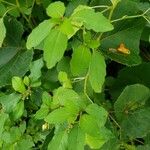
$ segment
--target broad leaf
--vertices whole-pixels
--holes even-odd
[[[65,11],[65,7],[63,2],[58,1],[53,3],[52,3],[47,7],[46,11],[48,16],[52,17],[53,18],[59,18],[63,17]]]
[[[87,69],[88,69],[91,57],[91,54],[90,49],[83,45],[80,46],[76,49],[74,49],[71,61],[70,63],[71,69],[72,74],[75,76],[85,75],[87,73]]]
[[[70,132],[68,136],[68,149],[71,150],[84,150],[85,138],[85,134],[84,133],[78,125],[77,125],[73,127]]]
[[[94,91],[98,93],[100,93],[102,91],[102,87],[104,83],[106,74],[106,66],[104,57],[99,53],[100,52],[95,51],[92,56],[90,64],[89,76],[89,80]]]
[[[48,114],[48,116],[46,116],[45,121],[51,124],[59,124],[65,122],[70,118],[72,114],[64,108],[61,108],[57,109]]]
[[[56,29],[52,29],[45,41],[44,46],[44,59],[46,62],[47,66],[49,69],[55,66],[58,61],[60,61],[63,56],[64,53],[67,47],[67,36],[65,35],[60,31]]]
[[[24,31],[23,26],[21,22],[17,21],[17,19],[6,17],[5,22],[5,26],[7,31],[5,41],[5,45],[13,47],[18,47],[18,50],[20,45],[21,47],[21,41],[22,35]]]
[[[94,10],[87,7],[80,5],[82,6],[77,7],[74,11],[73,15],[71,17],[72,21],[75,22],[82,22],[87,29],[90,30],[92,29],[93,30],[96,32],[105,32],[113,30],[113,26],[108,19],[104,17],[102,13],[98,12],[94,12]]]
[[[115,113],[118,120],[123,121],[124,119],[124,118],[128,117],[129,113],[141,107],[145,104],[145,102],[150,96],[150,92],[149,88],[145,87],[144,85],[136,84],[135,85],[131,85],[126,87],[118,98],[116,102],[115,103],[114,107],[115,109]]]
[[[85,110],[88,114],[95,118],[98,122],[98,126],[101,127],[105,125],[107,118],[108,113],[107,112],[104,108],[99,106],[96,104],[90,104],[90,106],[89,104]]]
[[[129,136],[131,138],[141,138],[147,135],[150,129],[150,124],[149,126],[150,118],[150,108],[143,108],[138,110],[134,112],[133,112],[130,114],[122,121],[121,126],[123,134]]]
[[[21,95],[12,93],[13,94],[1,96],[0,98],[0,102],[2,105],[2,109],[3,107],[4,112],[9,113],[13,111],[13,110],[17,105],[17,104],[21,98]]]
[[[55,24],[50,20],[45,20],[41,23],[34,29],[32,31],[28,37],[26,45],[28,50],[29,49],[30,49],[39,45],[48,35],[50,33],[51,29]]]
[[[53,139],[51,141],[48,146],[48,150],[63,150],[67,149],[67,142],[68,136],[66,132],[67,131],[62,131],[54,135]]]
[[[32,51],[25,51],[27,52],[19,53],[12,59],[6,64],[1,68],[0,69],[0,87],[11,84],[11,80],[13,76],[17,76],[21,77],[28,71],[30,62],[31,62],[32,58],[32,53],[33,55]]]
[[[6,30],[3,20],[3,18],[0,18],[0,48],[2,46],[4,38],[5,38],[6,34]]]

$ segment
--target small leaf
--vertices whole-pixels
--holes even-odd
[[[3,20],[3,18],[0,18],[0,48],[2,46],[4,38],[5,38],[6,34],[6,30]]]
[[[48,35],[50,33],[51,29],[55,24],[50,20],[45,20],[41,23],[34,29],[32,31],[28,37],[26,45],[28,50],[29,49],[30,49],[39,45]]]
[[[51,106],[52,98],[50,94],[45,91],[44,91],[42,95],[42,100],[43,104],[44,104],[50,107]]]
[[[70,132],[68,136],[68,149],[71,150],[84,150],[85,138],[85,134],[84,133],[78,125],[77,125],[73,127]]]
[[[65,12],[65,7],[63,2],[57,1],[58,2],[54,2],[50,4],[46,10],[48,16],[52,17],[53,18],[59,18],[63,17],[63,16]]]
[[[25,86],[22,79],[20,77],[14,76],[12,79],[12,87],[13,87],[15,91],[22,93],[24,93],[26,90]]]
[[[64,122],[68,120],[69,118],[70,117],[71,117],[70,111],[69,113],[66,109],[67,108],[60,108],[58,109],[57,109],[53,111],[47,116],[46,115],[45,121],[51,124],[59,124]]]
[[[46,62],[48,68],[50,69],[55,66],[58,61],[60,61],[63,56],[64,53],[67,47],[67,36],[65,35],[60,31],[56,29],[52,29],[45,41],[44,46],[44,59]]]
[[[62,84],[64,88],[72,88],[71,82],[68,78],[68,74],[67,76],[66,72],[61,72],[63,71],[59,72],[58,77],[59,80]]]
[[[100,93],[102,90],[103,85],[105,80],[106,72],[106,66],[104,57],[98,52],[97,51],[93,53],[90,65],[89,78],[89,80],[94,91],[98,93]]]
[[[83,75],[87,73],[87,69],[88,69],[91,57],[91,54],[90,49],[83,45],[80,46],[76,49],[74,49],[71,61],[70,62],[71,71],[74,76],[78,76]]]

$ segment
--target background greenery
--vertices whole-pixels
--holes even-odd
[[[149,45],[150,39],[150,0],[63,0],[59,1],[47,0],[0,0],[0,109],[0,149],[5,150],[27,150],[31,149],[54,150],[88,150],[92,149],[107,150],[150,150],[150,101],[150,49]]]

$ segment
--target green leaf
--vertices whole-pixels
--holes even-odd
[[[52,17],[53,18],[59,18],[63,17],[63,16],[65,12],[65,7],[63,2],[57,1],[58,2],[54,2],[49,5],[46,10],[48,16]]]
[[[4,112],[8,113],[12,112],[17,105],[17,104],[21,98],[21,95],[20,94],[16,94],[12,93],[13,94],[1,96],[0,98],[0,102],[2,105],[2,109],[3,107]]]
[[[99,136],[92,136],[87,134],[86,136],[86,140],[87,146],[88,144],[90,148],[93,149],[100,149],[107,141],[113,137],[112,134],[107,128],[103,127],[100,129],[100,133]]]
[[[63,71],[59,72],[58,77],[59,81],[60,81],[64,88],[72,88],[71,82],[68,78],[68,76],[66,72],[61,72]]]
[[[47,37],[50,32],[52,28],[55,24],[50,20],[45,20],[41,23],[34,29],[32,31],[28,37],[26,45],[28,50],[29,49],[30,49],[37,46]]]
[[[46,116],[47,116],[50,111],[50,108],[47,106],[43,104],[42,104],[40,109],[36,112],[35,117],[35,119],[44,119],[45,117]]]
[[[63,150],[67,149],[67,142],[68,136],[66,132],[67,131],[62,131],[54,135],[53,139],[51,141],[48,146],[48,150]]]
[[[17,19],[15,18],[6,17],[5,22],[5,26],[7,31],[5,41],[5,46],[16,47],[18,47],[18,50],[20,46],[21,48],[21,41],[22,35],[24,31],[24,28],[21,22],[17,21]]]
[[[48,92],[44,91],[42,95],[42,100],[43,104],[44,104],[50,107],[51,106],[52,98],[50,94]]]
[[[124,64],[128,66],[133,66],[137,65],[141,63],[141,59],[139,55],[139,48],[141,33],[142,33],[144,24],[142,19],[134,20],[122,22],[119,24],[117,24],[116,29],[107,36],[101,40],[101,46],[100,48],[105,55],[116,62]],[[109,49],[117,49],[122,42],[125,46],[130,52],[130,54],[126,54],[119,52],[113,52]],[[138,20],[138,24],[136,23]]]
[[[3,20],[3,18],[0,18],[0,48],[2,46],[4,38],[5,38],[6,34],[6,30]]]
[[[30,72],[31,72],[29,76],[29,77],[31,81],[31,87],[33,83],[34,85],[34,82],[38,81],[38,80],[41,76],[41,69],[43,66],[44,65],[43,60],[42,58],[41,58],[37,60],[32,62],[30,66]]]
[[[114,105],[115,113],[118,120],[123,121],[125,117],[127,117],[129,113],[141,107],[145,104],[145,102],[150,96],[150,92],[149,88],[148,88],[143,85],[137,84],[133,84],[135,85],[126,86],[126,87],[118,98]]]
[[[1,68],[0,69],[0,87],[7,85],[10,85],[11,84],[11,80],[13,76],[17,76],[21,77],[28,71],[30,62],[31,62],[32,58],[32,53],[33,55],[32,51],[26,51],[22,53],[19,53],[12,59],[6,64]]]
[[[26,90],[25,86],[23,82],[22,78],[15,76],[12,78],[12,87],[13,87],[15,91],[22,93],[24,93]]]
[[[71,20],[74,22],[82,22],[87,29],[90,30],[92,29],[93,30],[96,32],[105,32],[113,30],[113,26],[108,19],[104,17],[102,13],[98,12],[94,12],[94,10],[89,7],[86,7],[81,5],[75,9],[73,15],[72,13]]]
[[[1,139],[3,131],[4,131],[4,125],[6,121],[9,117],[9,115],[5,113],[0,113],[0,139]]]
[[[58,124],[62,123],[66,121],[70,118],[72,114],[68,111],[67,112],[66,108],[60,108],[58,109],[57,109],[53,111],[49,114],[48,115],[47,117],[46,115],[45,121],[51,124]]]
[[[0,49],[0,68],[6,64],[14,57],[15,57],[15,56],[20,49],[15,47],[3,47],[1,48]]]
[[[90,64],[89,76],[89,80],[94,91],[98,93],[100,93],[102,90],[103,85],[105,80],[106,72],[106,66],[104,57],[99,53],[100,52],[95,51],[92,56]]]
[[[74,49],[71,61],[70,60],[71,71],[74,76],[78,76],[83,75],[87,73],[87,69],[88,69],[91,57],[91,55],[90,48],[89,50],[86,46],[82,45],[80,46],[76,49]]]
[[[133,114],[129,114],[122,122],[121,125],[122,131],[124,135],[128,136],[133,139],[136,138],[141,138],[147,135],[150,129],[149,123],[150,121],[150,108],[143,108],[141,109],[140,109],[134,112],[131,113]]]
[[[86,133],[92,136],[98,136],[100,134],[100,130],[99,125],[96,118],[91,115],[90,115],[85,114],[80,117],[79,125],[82,130]]]
[[[82,103],[82,101],[77,93],[71,89],[68,89],[60,87],[61,88],[58,88],[55,92],[53,97],[52,108],[55,107],[53,108],[60,106],[58,105],[63,106],[65,106],[68,110],[69,108],[71,114],[71,111],[74,115],[75,114],[79,111],[80,107],[82,107],[81,101]]]
[[[125,86],[138,83],[138,84],[142,84],[150,88],[150,79],[149,81],[150,73],[150,63],[148,62],[144,62],[146,63],[143,63],[137,66],[131,67],[126,67],[119,71],[118,74],[117,78],[113,84],[110,88],[110,92],[113,99],[117,99],[125,87]]]
[[[44,46],[44,59],[46,62],[47,66],[49,69],[55,66],[58,61],[60,61],[63,56],[64,53],[67,47],[67,36],[65,35],[60,31],[56,29],[52,29],[45,41]]]
[[[23,115],[24,111],[24,101],[22,101],[18,102],[18,103],[14,109],[13,110],[11,114],[10,115],[13,119],[13,120],[17,121],[15,120],[21,119],[19,118]]]
[[[87,106],[85,110],[88,114],[95,118],[98,122],[99,127],[101,127],[105,125],[107,118],[108,114],[106,110],[102,107],[101,107],[96,104],[91,104]]]
[[[66,34],[69,40],[75,33],[73,26],[71,23],[71,21],[67,18],[65,18],[63,22],[60,26],[59,28],[61,32],[65,34],[65,36]]]
[[[78,125],[77,125],[73,127],[70,132],[68,136],[68,149],[71,150],[84,150],[85,140],[85,135],[83,131],[82,131]]]

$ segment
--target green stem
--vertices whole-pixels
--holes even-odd
[[[100,5],[96,6],[92,6],[91,8],[95,9],[96,8],[108,8],[110,6],[104,5]]]
[[[16,0],[16,5],[18,9],[22,15],[24,19],[28,22],[30,28],[33,29],[33,27],[30,21],[22,11],[20,8],[20,5],[18,0]]]
[[[1,2],[6,4],[12,6],[16,7],[16,5],[12,3],[8,2],[4,0],[1,0]]]

